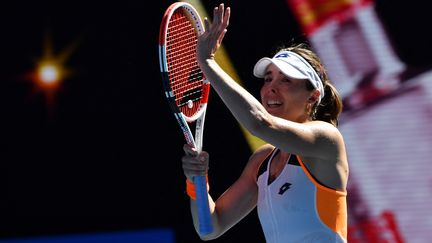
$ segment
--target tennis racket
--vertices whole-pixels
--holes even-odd
[[[200,16],[193,6],[188,3],[182,2],[175,2],[168,7],[163,17],[160,28],[159,41],[159,54],[161,74],[166,97],[171,108],[184,136],[187,143],[195,148],[198,152],[202,151],[204,123],[207,105],[210,88],[210,84],[201,70],[196,59],[196,49],[198,36],[204,32],[204,28]],[[213,230],[211,221],[205,176],[195,176],[193,180],[196,192],[196,200],[198,208],[199,230],[202,235],[210,234]],[[193,136],[192,130],[195,126],[195,136]]]

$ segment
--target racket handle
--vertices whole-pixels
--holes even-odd
[[[207,189],[207,184],[205,176],[196,176],[193,178],[195,187],[196,195],[196,199],[198,210],[199,231],[201,235],[206,235],[213,232],[213,228],[211,218],[208,198]]]

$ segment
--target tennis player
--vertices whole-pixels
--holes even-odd
[[[263,80],[259,101],[236,82],[218,65],[214,58],[228,27],[231,10],[221,4],[214,8],[212,25],[205,19],[205,32],[199,37],[197,51],[199,64],[214,89],[237,120],[254,135],[267,142],[251,155],[240,177],[215,201],[209,196],[214,232],[208,235],[200,235],[201,239],[208,240],[217,238],[236,224],[256,207],[261,225],[267,242],[347,242],[347,199],[348,163],[343,137],[337,127],[338,117],[342,110],[341,98],[329,79],[326,72],[317,55],[304,43],[279,50],[273,57],[265,57],[257,61],[252,73]],[[183,168],[186,179],[187,192],[191,199],[191,209],[195,227],[198,233],[198,219],[192,178],[197,175],[207,175],[210,155],[205,151],[199,153],[189,145],[184,145]]]

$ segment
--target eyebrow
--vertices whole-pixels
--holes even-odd
[[[265,72],[264,77],[273,73],[273,72],[269,70]],[[283,72],[279,70],[279,74],[286,76]]]

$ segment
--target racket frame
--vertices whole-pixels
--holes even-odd
[[[169,6],[165,12],[160,28],[159,41],[159,56],[160,68],[162,76],[163,85],[165,90],[165,95],[184,136],[187,143],[195,148],[199,154],[202,150],[203,142],[204,123],[207,107],[208,97],[210,90],[210,83],[203,74],[202,94],[201,103],[196,113],[191,116],[185,115],[179,108],[176,103],[174,94],[170,85],[169,72],[166,53],[167,31],[169,22],[173,14],[180,8],[184,9],[188,14],[188,18],[192,23],[198,36],[204,32],[204,28],[200,17],[197,11],[191,4],[184,2],[175,2]],[[201,235],[206,235],[213,232],[213,228],[210,213],[207,189],[207,182],[205,176],[194,176],[193,181],[195,186],[198,211],[199,231]],[[194,137],[189,125],[193,123],[195,121],[195,135]]]

